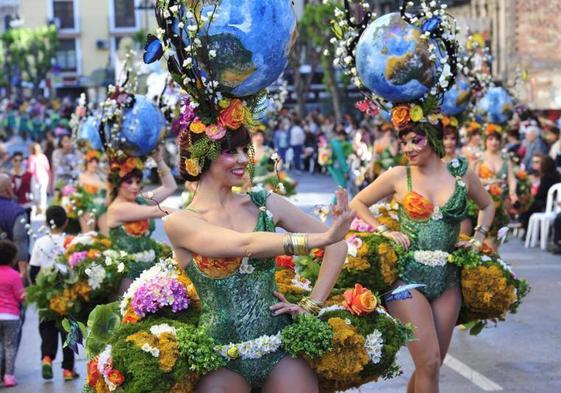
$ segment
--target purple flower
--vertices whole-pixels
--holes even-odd
[[[63,196],[68,196],[73,194],[77,192],[76,188],[71,185],[67,185],[63,187],[61,191]]]
[[[178,312],[188,308],[190,301],[188,296],[186,287],[176,279],[156,277],[149,280],[135,292],[131,300],[131,305],[137,315],[143,317],[147,314],[153,314],[165,307],[171,307],[173,312]]]
[[[82,251],[80,252],[75,252],[69,257],[69,261],[68,262],[71,267],[75,267],[78,265],[87,258],[88,251]]]
[[[195,108],[191,106],[191,101],[185,100],[183,108],[179,118],[179,123],[182,127],[183,128],[188,128],[195,118],[196,114],[195,113]]]

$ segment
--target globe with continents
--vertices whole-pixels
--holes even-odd
[[[133,106],[125,110],[123,114],[123,120],[121,128],[118,135],[122,149],[130,155],[137,157],[149,155],[157,147],[165,128],[166,123],[163,115],[157,106],[144,96],[137,95]]]
[[[218,3],[215,15],[206,34],[206,27],[200,35],[201,40],[208,45],[209,51],[215,51],[216,55],[203,68],[211,69],[214,75],[226,92],[234,96],[242,97],[254,94],[275,82],[287,66],[290,51],[296,39],[296,19],[291,0],[223,0],[209,3]],[[212,13],[214,4],[206,4],[202,11],[204,15]]]
[[[503,87],[491,87],[479,102],[477,106],[477,114],[478,120],[490,123],[501,124],[506,123],[512,119],[514,106],[513,98],[511,96]]]
[[[468,108],[471,96],[471,87],[469,81],[464,77],[459,77],[454,84],[448,91],[444,93],[441,106],[442,113],[448,116],[456,116],[464,112]]]
[[[358,75],[364,85],[379,97],[395,103],[416,101],[421,98],[435,86],[441,73],[437,62],[431,60],[428,41],[421,39],[422,30],[409,24],[402,19],[399,13],[391,13],[378,18],[369,25],[361,36],[356,48],[356,63]]]
[[[89,142],[91,148],[96,150],[100,150],[103,148],[101,138],[99,133],[99,129],[100,119],[99,115],[91,115],[85,119],[80,126],[77,139],[80,141],[85,141]]]

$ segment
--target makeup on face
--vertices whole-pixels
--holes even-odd
[[[419,153],[428,146],[428,139],[426,136],[418,134],[412,132],[401,138],[400,142],[402,150],[406,153],[409,152]]]
[[[239,147],[235,149],[225,150],[220,156],[219,161],[223,168],[225,172],[230,174],[240,179],[244,177],[249,160],[249,147],[245,146],[246,147]]]

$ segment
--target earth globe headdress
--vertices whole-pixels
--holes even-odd
[[[266,111],[267,89],[282,74],[288,62],[288,56],[296,36],[296,18],[290,0],[204,0],[197,1],[182,0],[160,0],[156,6],[156,16],[159,27],[157,35],[149,35],[145,50],[144,61],[149,64],[165,56],[169,72],[186,94],[179,120],[180,133],[178,141],[185,159],[180,168],[192,179],[197,178],[206,166],[220,155],[225,141],[233,137],[238,130],[243,129],[249,132],[260,127],[261,112]]]
[[[374,114],[376,107],[389,111],[393,125],[398,130],[412,124],[427,135],[430,144],[439,155],[444,155],[444,148],[437,126],[440,121],[439,106],[443,95],[454,83],[458,67],[458,51],[459,45],[456,39],[457,30],[454,18],[447,13],[445,4],[438,6],[436,1],[427,2],[421,1],[414,14],[407,11],[416,5],[410,1],[402,6],[400,12],[387,14],[375,19],[367,2],[360,2],[360,11],[365,15],[359,23],[353,15],[349,0],[344,0],[345,10],[336,8],[335,19],[332,23],[336,55],[340,60],[336,61],[357,87],[362,90],[366,98],[358,107]]]

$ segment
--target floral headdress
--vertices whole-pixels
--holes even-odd
[[[455,37],[457,32],[454,18],[447,14],[445,4],[438,6],[436,1],[426,2],[421,0],[418,14],[409,14],[406,9],[415,5],[411,0],[401,7],[400,15],[402,20],[414,28],[419,35],[421,40],[426,41],[430,55],[429,60],[441,70],[438,80],[421,98],[408,102],[385,99],[367,88],[360,77],[356,61],[356,52],[357,46],[370,21],[375,17],[366,1],[360,3],[364,17],[360,22],[353,15],[349,0],[344,0],[345,9],[336,8],[332,27],[335,37],[332,41],[335,46],[336,61],[334,66],[340,66],[344,72],[358,88],[362,90],[366,98],[356,107],[368,114],[376,114],[375,106],[391,112],[391,120],[397,131],[413,123],[427,135],[430,144],[439,155],[444,155],[444,149],[442,140],[435,126],[440,122],[442,116],[439,111],[439,105],[443,95],[454,83],[459,64],[458,53],[459,45]]]
[[[95,160],[99,161],[101,158],[101,154],[100,152],[96,150],[90,149],[85,154],[84,159],[85,157],[85,162],[89,162],[93,160]]]
[[[182,164],[188,174],[194,177],[198,176],[206,164],[217,158],[222,149],[221,141],[232,136],[242,128],[250,132],[263,127],[259,121],[266,109],[267,92],[266,88],[238,98],[232,87],[221,81],[219,71],[213,68],[220,57],[219,48],[213,41],[209,32],[213,23],[218,18],[219,2],[212,0],[191,1],[187,0],[159,0],[156,6],[156,16],[159,27],[156,35],[149,35],[145,49],[144,62],[149,64],[165,56],[170,73],[186,94],[179,119],[179,143],[182,150],[189,152],[189,158]]]

